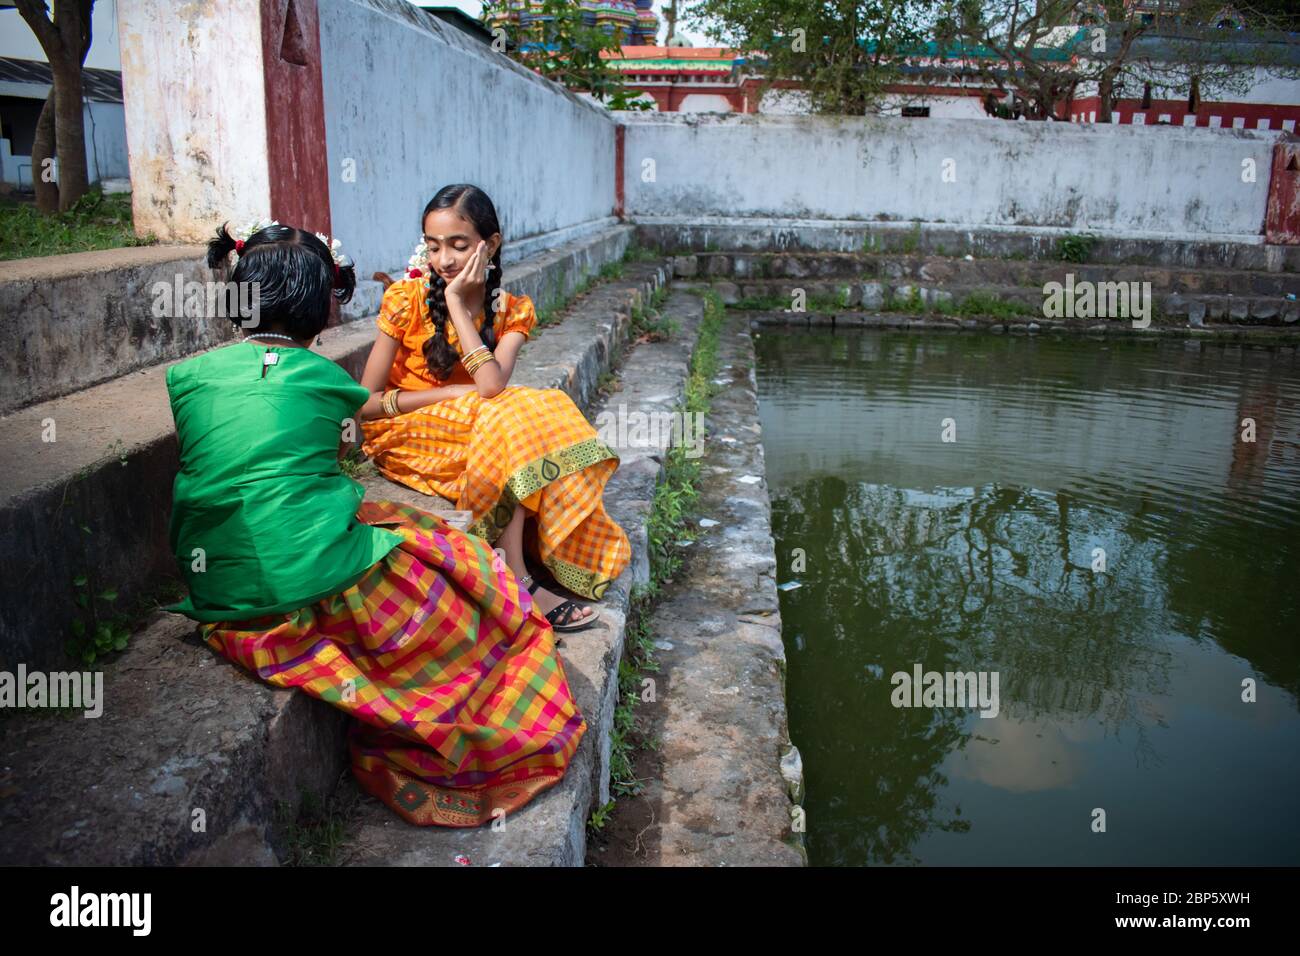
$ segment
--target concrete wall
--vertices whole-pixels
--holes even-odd
[[[652,114],[619,113],[627,127],[624,166],[627,214],[636,221],[714,217],[926,222],[963,226],[1053,227],[1123,237],[1261,241],[1273,145],[1282,134],[1271,132],[940,119]],[[1255,182],[1242,182],[1243,160],[1253,160]],[[648,181],[646,160],[653,160],[653,181]]]
[[[131,172],[134,221],[137,234],[151,233],[165,241],[190,242],[208,239],[223,219],[239,224],[268,215],[271,207],[267,155],[266,109],[263,88],[262,36],[257,4],[248,0],[212,0],[199,4],[178,4],[173,0],[118,0],[118,19]],[[170,40],[162,41],[162,23]]]
[[[511,262],[610,223],[614,202],[614,123],[608,112],[521,67],[476,40],[399,0],[319,0],[321,49],[329,162],[332,229],[357,260],[359,276],[404,266],[419,236],[422,208],[442,185],[466,181],[484,188],[497,207],[504,239],[503,262]]]
[[[64,395],[122,375],[236,339],[234,322],[206,312],[206,289],[187,307],[187,283],[204,283],[213,277],[202,262],[204,248],[197,246],[152,246],[123,248],[0,262],[0,416],[20,407]]]

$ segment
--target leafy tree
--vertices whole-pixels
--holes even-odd
[[[688,10],[688,26],[703,31],[733,49],[752,56],[743,69],[762,78],[760,95],[782,81],[793,81],[808,98],[808,108],[815,113],[861,115],[880,108],[888,92],[887,87],[903,80],[907,55],[919,51],[928,37],[931,4],[922,0],[833,0],[813,5],[805,0],[703,0]]]
[[[949,0],[941,6],[934,33],[945,47],[961,57],[971,53],[970,65],[980,77],[1003,92],[1012,92],[1022,105],[1019,112],[1030,119],[1068,119],[1072,102],[1082,88],[1095,88],[1099,101],[1097,121],[1110,122],[1115,101],[1125,95],[1199,98],[1247,88],[1253,81],[1257,66],[1288,74],[1297,37],[1281,37],[1275,42],[1253,42],[1212,26],[1225,7],[1223,0],[1185,0],[1176,12],[1156,17],[1126,0]],[[1269,26],[1283,21],[1263,12],[1252,15],[1258,25]]]
[[[37,123],[33,146],[33,178],[38,210],[47,213],[69,209],[89,190],[83,115],[82,68],[91,44],[91,12],[95,0],[53,0],[53,12],[44,0],[14,0],[17,9],[40,43],[51,68],[53,83]],[[57,168],[50,161],[56,154],[58,158]]]

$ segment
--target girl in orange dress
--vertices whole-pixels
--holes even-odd
[[[531,298],[499,289],[501,237],[494,205],[484,192],[469,184],[444,186],[426,206],[422,219],[424,248],[413,258],[411,274],[386,289],[378,319],[379,331],[361,381],[372,394],[361,411],[365,451],[385,477],[424,493],[442,496],[473,515],[469,531],[497,546],[556,632],[583,629],[596,621],[595,612],[539,586],[526,571],[525,554],[546,567],[560,586],[580,596],[598,601],[631,560],[628,536],[603,509],[603,490],[620,461],[564,391],[508,384],[519,352],[536,324]]]

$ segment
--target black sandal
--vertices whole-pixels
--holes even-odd
[[[574,623],[573,618],[574,611],[580,611],[582,606],[571,600],[564,600],[544,616],[554,631],[564,633],[582,630],[593,625],[600,615],[594,613],[587,617],[578,619],[580,623]],[[531,595],[539,585],[530,574],[518,579]]]
[[[556,632],[570,632],[582,630],[593,625],[599,616],[594,613],[587,617],[578,617],[579,623],[572,623],[574,611],[581,611],[582,606],[571,600],[564,600],[544,616]],[[562,617],[564,623],[559,623]]]

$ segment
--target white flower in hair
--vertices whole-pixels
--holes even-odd
[[[339,239],[335,238],[332,239],[320,233],[313,233],[329,250],[332,258],[336,266],[340,268],[351,264],[348,258],[341,251],[341,243]]]
[[[231,253],[237,260],[242,252],[243,245],[251,236],[265,228],[278,225],[278,221],[261,219],[252,221],[234,230],[231,234],[236,241],[236,247]]]
[[[422,239],[415,247],[413,254],[408,261],[408,269],[407,274],[408,278],[420,278],[426,275],[428,254],[427,244]]]

